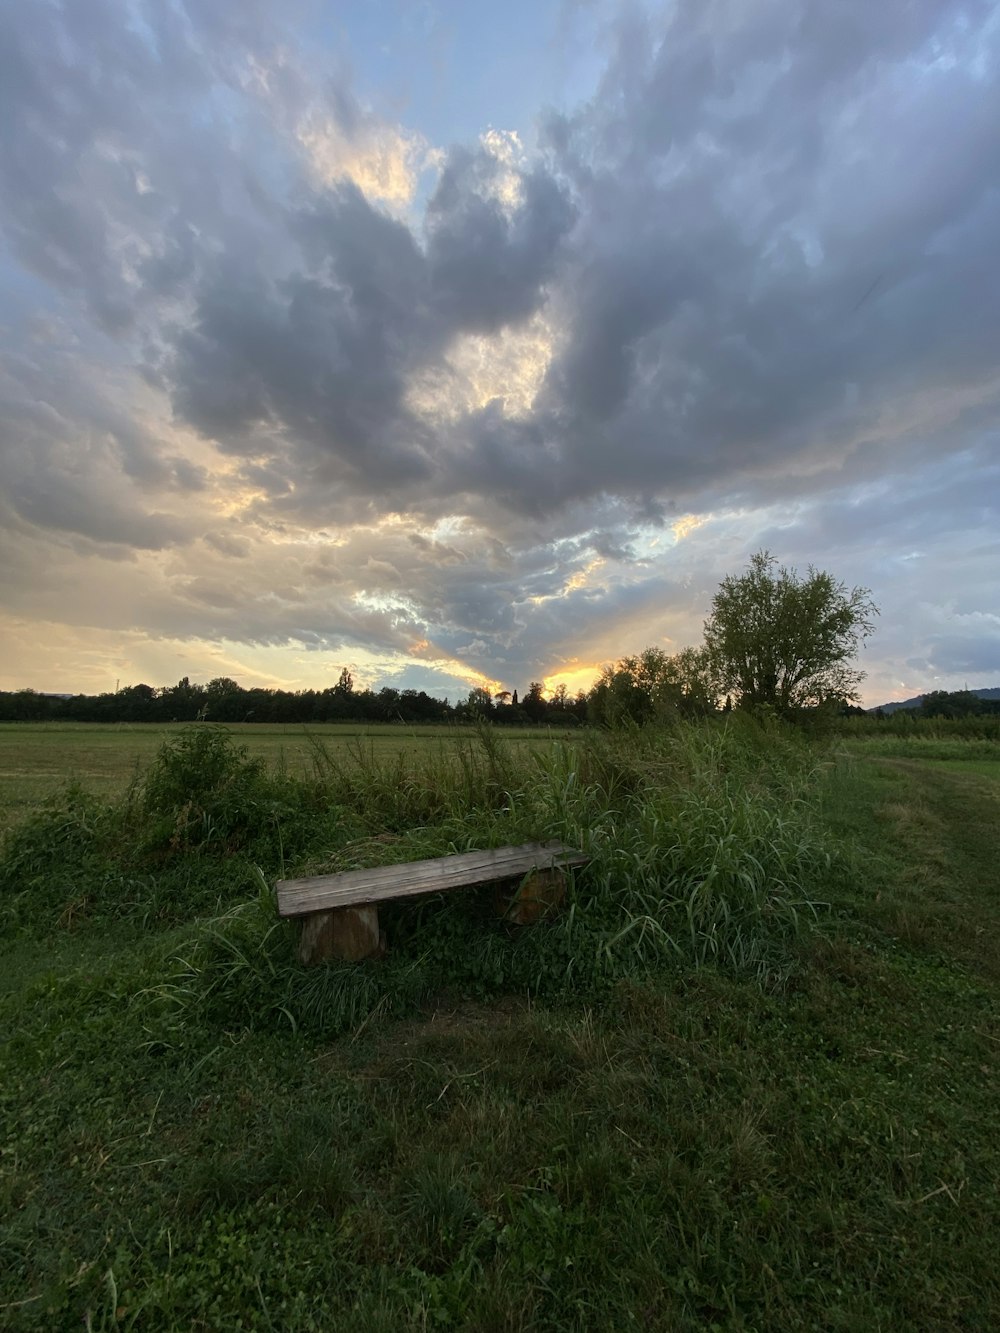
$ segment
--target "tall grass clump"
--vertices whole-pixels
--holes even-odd
[[[813,792],[817,774],[816,751],[784,725],[737,715],[714,724],[682,722],[666,729],[637,731],[597,741],[579,769],[567,765],[565,757],[550,761],[548,793],[555,797],[553,834],[583,845],[592,857],[581,888],[594,921],[604,916],[613,934],[604,947],[625,966],[629,953],[647,961],[672,955],[701,963],[712,961],[765,974],[806,920],[812,917],[837,855],[815,817]],[[581,799],[566,800],[574,786]],[[591,782],[579,780],[589,769]]]
[[[494,727],[485,722],[472,730],[458,729],[435,748],[423,745],[417,753],[409,753],[402,747],[394,754],[379,753],[361,737],[352,737],[343,750],[333,749],[317,736],[310,737],[315,778],[329,801],[351,809],[370,832],[404,832],[417,827],[463,820],[471,814],[505,810],[527,777],[522,763]]]

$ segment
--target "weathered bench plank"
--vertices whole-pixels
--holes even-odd
[[[532,870],[581,865],[589,859],[583,853],[570,851],[558,843],[528,843],[520,846],[469,852],[415,862],[368,868],[311,878],[280,881],[277,885],[278,911],[283,917],[302,916],[339,907],[373,903],[488,883],[525,874]]]
[[[379,928],[377,903],[526,877],[517,894],[497,896],[497,912],[512,924],[529,924],[560,905],[565,893],[564,868],[585,864],[589,857],[553,841],[464,853],[415,862],[377,867],[303,879],[279,881],[276,885],[279,915],[303,918],[298,955],[306,965],[336,958],[353,962],[382,954],[386,944]]]

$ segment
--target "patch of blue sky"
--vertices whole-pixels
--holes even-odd
[[[338,60],[347,60],[353,70],[356,89],[379,113],[421,133],[432,144],[443,149],[456,142],[472,142],[490,128],[516,131],[527,147],[533,146],[538,108],[574,106],[591,94],[604,62],[596,40],[603,25],[602,6],[573,4],[562,0],[513,0],[503,5],[472,3],[467,0],[439,0],[435,3],[409,3],[405,0],[369,0],[328,10],[315,18],[310,32],[316,43]]]

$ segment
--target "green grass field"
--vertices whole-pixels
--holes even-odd
[[[170,724],[0,723],[0,828],[73,781],[98,794],[118,794],[149,765],[164,742],[199,724]],[[283,767],[296,774],[309,774],[314,768],[317,742],[349,765],[357,746],[383,757],[392,757],[402,752],[413,756],[450,748],[468,733],[468,728],[431,725],[407,726],[392,724],[318,724],[312,726],[244,723],[226,725],[226,730],[275,768]],[[551,736],[546,728],[510,729],[510,739],[529,745],[545,744]]]
[[[736,721],[722,726],[507,748],[487,734],[442,762],[433,741],[421,760],[386,754],[308,779],[273,776],[209,743],[156,765],[125,805],[73,797],[10,831],[0,853],[0,1124],[0,1327],[13,1329],[512,1330],[991,1330],[1000,1325],[1000,1107],[997,1096],[1000,1043],[1000,763],[992,750],[899,753],[857,740],[820,747]],[[583,843],[593,856],[560,920],[514,934],[489,919],[485,897],[458,894],[385,913],[392,948],[382,963],[299,970],[290,926],[277,924],[268,885],[279,869],[392,860],[529,836],[559,836]],[[110,792],[129,774],[135,750],[116,768],[101,737]]]

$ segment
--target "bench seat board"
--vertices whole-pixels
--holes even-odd
[[[565,848],[562,844],[549,842],[464,853],[421,861],[353,870],[325,876],[279,881],[276,886],[279,916],[285,917],[302,916],[346,906],[368,904],[483,884],[523,875],[535,870],[583,865],[589,859],[585,854]]]

